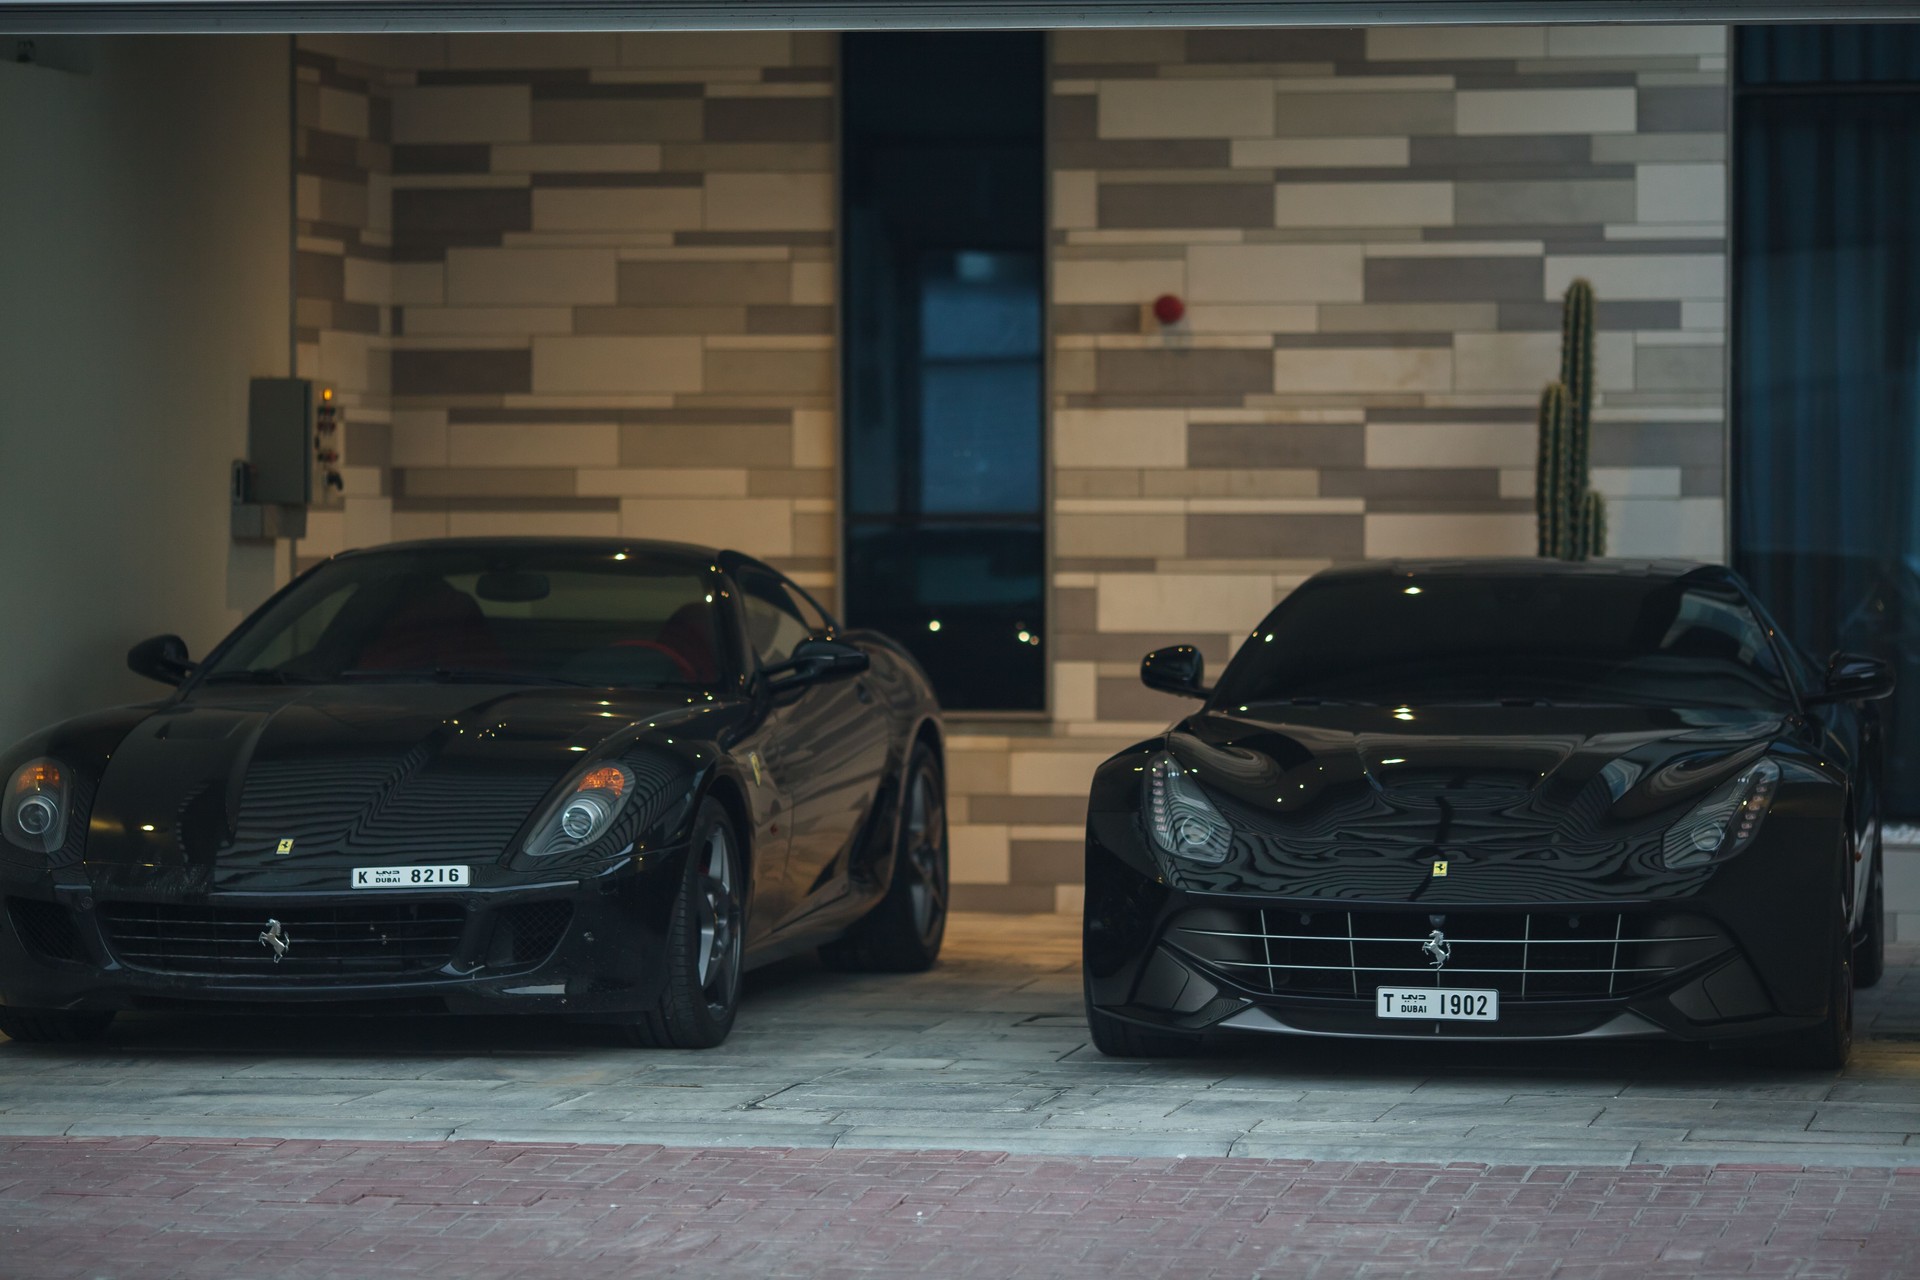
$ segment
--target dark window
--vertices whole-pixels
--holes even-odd
[[[842,39],[846,479],[844,611],[850,626],[879,628],[903,642],[927,669],[946,707],[958,710],[1038,710],[1044,708],[1044,42],[1034,33],[861,33]]]
[[[1510,700],[1709,708],[1792,709],[1792,696],[1766,632],[1737,591],[1724,582],[1627,576],[1498,574],[1338,576],[1309,584],[1276,607],[1224,671],[1215,700],[1220,706],[1298,699],[1417,705]]]
[[[1861,650],[1896,662],[1903,676],[1894,699],[1880,704],[1886,722],[1886,789],[1892,813],[1920,818],[1920,528],[1920,234],[1920,25],[1785,25],[1737,30],[1733,162],[1733,535],[1735,563],[1785,629],[1821,665],[1834,648]]]
[[[774,667],[788,660],[797,646],[819,630],[803,613],[781,580],[772,574],[753,570],[742,570],[735,576],[741,592],[742,611],[749,642],[762,666]]]

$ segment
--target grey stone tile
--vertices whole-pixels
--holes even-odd
[[[480,468],[436,467],[414,468],[397,469],[394,479],[394,496],[398,498],[441,498],[496,497],[544,498],[575,496],[577,473],[574,468],[544,468],[488,467]]]
[[[491,147],[484,144],[404,144],[392,148],[391,161],[393,174],[427,174],[484,173],[490,171]]]
[[[1412,166],[1420,168],[1481,170],[1488,168],[1512,169],[1546,165],[1560,167],[1586,165],[1592,160],[1592,140],[1589,134],[1490,137],[1426,136],[1410,138],[1409,159]]]
[[[1096,384],[1103,395],[1127,395],[1180,400],[1190,394],[1238,395],[1272,392],[1274,380],[1273,358],[1268,348],[1210,348],[1198,347],[1187,349],[1137,350],[1101,350],[1096,353]]]
[[[1325,137],[1385,137],[1453,134],[1455,126],[1455,98],[1451,91],[1386,91],[1361,93],[1335,93],[1289,92],[1277,94],[1276,134],[1280,136]]]
[[[344,298],[344,258],[336,254],[311,252],[302,250],[295,254],[295,287],[298,298],[307,299],[340,300]]]
[[[1364,517],[1356,515],[1288,514],[1260,515],[1189,515],[1187,522],[1187,549],[1190,557],[1208,559],[1244,557],[1358,559],[1364,554]]]
[[[1101,228],[1124,229],[1272,227],[1274,218],[1274,187],[1272,183],[1107,183],[1101,184],[1098,195],[1098,217]]]
[[[1391,303],[1323,304],[1319,307],[1319,326],[1323,334],[1348,334],[1352,333],[1445,334],[1492,331],[1502,327],[1500,319],[1507,304],[1472,302],[1468,303]],[[1674,303],[1676,326],[1679,307]]]
[[[707,100],[705,106],[705,140],[710,143],[827,143],[833,138],[834,104],[829,98],[736,98],[716,97]]]
[[[1364,429],[1352,424],[1271,424],[1211,423],[1195,421],[1188,428],[1188,466],[1200,468],[1224,468],[1359,467],[1364,465]]]
[[[1544,295],[1544,259],[1530,256],[1457,257],[1398,257],[1377,256],[1366,259],[1364,270],[1366,302],[1478,302],[1512,300],[1536,301]]]
[[[630,260],[619,262],[617,295],[622,307],[682,306],[707,308],[724,305],[783,305],[790,301],[792,268],[784,261],[731,261]]]
[[[1723,387],[1727,352],[1721,344],[1672,346],[1664,345],[1641,345],[1635,350],[1635,388],[1640,391],[1657,390],[1678,390],[1682,391],[1719,390]]]
[[[1230,143],[1224,139],[1119,139],[1097,140],[1090,137],[1057,139],[1049,150],[1052,166],[1058,169],[1132,170],[1227,169],[1230,164]],[[1055,103],[1076,102],[1076,98],[1062,98]]]
[[[1677,301],[1641,300],[1603,300],[1597,301],[1595,315],[1597,328],[1603,331],[1639,330],[1677,330],[1682,327],[1681,304]],[[1498,328],[1502,331],[1558,331],[1562,325],[1563,307],[1558,301],[1504,301],[1498,304]]]
[[[395,237],[452,232],[476,232],[497,233],[529,230],[532,225],[531,191],[523,187],[485,187],[477,188],[397,188],[393,193],[392,217]]]
[[[1169,723],[1193,712],[1193,701],[1146,688],[1136,677],[1101,676],[1097,682],[1097,713],[1100,719],[1116,721],[1159,721]]]
[[[747,332],[749,308],[743,306],[647,306],[575,307],[573,331],[577,334],[735,334]]]
[[[391,377],[394,396],[440,395],[477,395],[531,393],[531,348],[516,349],[398,349],[392,353]]]
[[[1634,181],[1531,180],[1457,183],[1455,189],[1455,218],[1459,223],[1492,227],[1503,225],[1535,225],[1543,223],[1588,224],[1596,222],[1630,222],[1636,217],[1636,185]]]
[[[1595,422],[1592,430],[1591,463],[1598,466],[1665,466],[1720,465],[1723,459],[1724,429],[1721,424],[1708,422],[1649,423],[1645,422]]]
[[[1637,94],[1637,122],[1641,133],[1709,132],[1724,133],[1727,122],[1727,93],[1721,87],[1641,87]]]
[[[704,136],[703,103],[697,99],[632,97],[617,99],[568,99],[536,98],[531,105],[531,136],[535,143],[699,142]]]
[[[1330,497],[1392,498],[1426,500],[1441,503],[1474,500],[1497,500],[1499,496],[1499,470],[1490,468],[1433,468],[1411,469],[1370,468],[1356,469],[1337,468],[1321,470],[1320,494]]]
[[[1310,27],[1236,27],[1189,30],[1186,34],[1187,59],[1192,63],[1273,63],[1364,62],[1366,56],[1365,31],[1361,28]]]

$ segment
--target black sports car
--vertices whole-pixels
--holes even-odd
[[[743,555],[665,543],[518,539],[420,542],[334,556],[274,596],[196,666],[171,635],[135,647],[129,665],[180,690],[163,701],[80,717],[35,736],[0,760],[7,787],[0,811],[0,1030],[18,1040],[71,1040],[101,1033],[118,1009],[347,1007],[372,1012],[532,1012],[610,1023],[631,1044],[697,1047],[719,1044],[733,1024],[742,970],[810,946],[846,968],[911,971],[932,965],[942,942],[948,884],[941,723],[930,685],[906,652],[879,635],[845,631],[790,579]]]
[[[1189,1053],[1214,1034],[1240,1032],[1423,1039],[1780,1038],[1793,1058],[1815,1064],[1843,1064],[1851,1047],[1852,987],[1877,981],[1882,966],[1879,739],[1872,701],[1892,691],[1885,664],[1843,654],[1816,668],[1783,637],[1737,576],[1723,567],[1675,562],[1485,560],[1381,563],[1319,573],[1273,609],[1209,690],[1198,651],[1183,645],[1150,653],[1142,665],[1148,686],[1206,699],[1201,710],[1102,764],[1092,785],[1087,841],[1086,1008],[1096,1046],[1116,1056]]]

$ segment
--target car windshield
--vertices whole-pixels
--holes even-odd
[[[1616,575],[1415,573],[1328,578],[1308,583],[1275,609],[1227,666],[1213,703],[1220,706],[1278,702],[1346,701],[1373,704],[1545,702],[1779,710],[1793,701],[1767,634],[1737,591],[1722,581]]]
[[[595,686],[707,686],[719,679],[713,586],[702,565],[648,560],[645,555],[560,548],[451,548],[399,550],[344,557],[323,565],[242,630],[202,676],[208,683],[307,683],[366,681],[462,681]]]

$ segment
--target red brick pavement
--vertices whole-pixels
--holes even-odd
[[[467,1277],[732,1276],[1171,1277],[1490,1275],[1586,1280],[1608,1277],[1888,1277],[1920,1275],[1920,1170],[1758,1166],[1592,1168],[1157,1158],[1027,1157],[993,1153],[147,1139],[0,1139],[0,1274],[11,1280],[186,1277]]]

